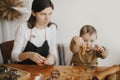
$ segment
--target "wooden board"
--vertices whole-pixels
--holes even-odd
[[[20,78],[19,76],[18,80],[28,80],[30,77],[30,73],[26,71],[16,68],[4,65],[5,66],[6,66],[8,70],[13,69],[17,70],[19,72]]]

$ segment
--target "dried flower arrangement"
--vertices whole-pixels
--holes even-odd
[[[22,14],[18,11],[11,7],[23,7],[23,2],[21,2],[18,0],[0,0],[0,18],[2,18],[9,21],[12,21],[19,18]]]

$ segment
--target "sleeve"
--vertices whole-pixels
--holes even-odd
[[[70,44],[70,50],[71,50],[73,54],[78,53],[80,50],[80,48],[77,44],[76,46],[75,39],[79,39],[78,36],[74,36],[71,41]]]
[[[51,37],[49,50],[49,53],[55,56],[55,60],[57,60],[58,56],[57,52],[57,48],[56,37],[56,25],[52,25],[51,28],[52,26],[51,31],[51,36],[50,34]]]
[[[11,55],[12,60],[14,61],[18,61],[19,62],[20,61],[19,58],[18,58],[20,53],[22,53],[24,47],[25,41],[25,25],[21,24],[20,24],[17,29],[16,31],[14,43],[13,49]]]

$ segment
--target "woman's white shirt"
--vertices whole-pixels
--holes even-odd
[[[39,47],[42,46],[43,42],[46,40],[48,41],[49,49],[49,54],[53,54],[57,60],[57,56],[59,55],[57,55],[56,40],[56,25],[52,24],[51,23],[50,27],[42,28],[44,29],[39,29],[35,27],[31,30],[31,29],[28,28],[27,23],[27,22],[20,24],[18,28],[17,29],[15,36],[14,46],[12,51],[12,55],[11,56],[13,61],[18,61],[18,62],[20,61],[18,57],[20,53],[21,54],[25,48],[28,41],[32,42],[35,46]]]

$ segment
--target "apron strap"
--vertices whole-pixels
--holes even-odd
[[[46,28],[45,26],[45,40],[47,40]]]
[[[29,42],[31,40],[32,34],[32,29],[31,29],[30,33]]]

